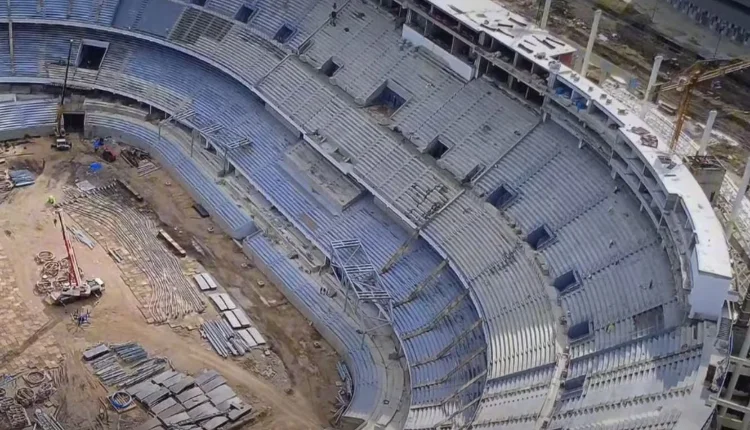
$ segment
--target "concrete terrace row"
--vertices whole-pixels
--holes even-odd
[[[541,369],[555,363],[555,323],[545,284],[571,270],[579,271],[579,289],[561,295],[562,306],[573,324],[589,322],[594,336],[573,347],[573,356],[584,355],[682,323],[682,311],[666,262],[651,271],[642,271],[653,257],[665,262],[664,252],[653,240],[633,199],[624,189],[618,193],[601,162],[587,147],[579,151],[573,138],[552,124],[539,125],[535,113],[520,106],[482,78],[466,84],[402,42],[392,22],[366,4],[348,4],[337,27],[325,27],[314,36],[303,56],[282,59],[283,48],[250,26],[233,25],[219,43],[205,30],[190,44],[170,33],[170,40],[216,60],[244,80],[308,134],[308,139],[333,161],[351,173],[414,225],[422,225],[422,235],[447,256],[463,283],[469,286],[488,327],[488,379]],[[173,111],[221,93],[206,87],[197,96],[183,97],[158,72],[142,78],[128,64],[141,64],[140,54],[131,50],[120,57],[120,66],[108,71],[129,84],[123,91]],[[405,89],[412,97],[390,118],[357,110],[385,80]],[[463,180],[481,163],[490,168],[472,191],[463,191],[454,179],[435,168],[430,158],[421,153],[437,138],[451,148],[435,164]],[[525,145],[558,142],[550,152],[520,156],[515,166],[535,166],[521,174],[495,178],[500,165],[523,150]],[[546,223],[556,240],[539,251],[539,258],[520,239],[542,223]],[[501,213],[483,201],[500,184],[517,191],[518,196]],[[59,68],[34,69],[33,61],[17,61],[26,75],[42,79],[60,79]],[[617,284],[629,306],[614,313],[612,297],[597,290]],[[343,66],[332,78],[326,78],[309,65],[321,68],[326,58],[339,59]],[[652,311],[657,322],[637,330],[634,316]],[[544,204],[554,196],[549,184],[566,184],[557,191],[572,190],[555,205]],[[100,85],[102,73],[79,72],[78,82]],[[196,108],[196,123],[206,125],[216,117]],[[434,418],[414,418],[408,422],[415,427],[435,425]],[[582,247],[598,232],[602,242],[595,248]],[[404,134],[412,143],[406,144],[380,124]],[[298,28],[313,28],[317,26],[302,19]],[[381,57],[364,56],[371,49],[377,49]],[[570,168],[578,168],[581,174],[571,174]],[[492,249],[496,254],[476,253]],[[634,231],[643,232],[642,236],[628,234]],[[402,260],[395,268],[409,264]]]
[[[383,264],[408,236],[380,213],[371,200],[367,199],[347,209],[343,216],[335,217],[299,191],[278,164],[284,149],[296,143],[294,135],[274,124],[273,118],[254,100],[233,95],[244,92],[231,81],[206,75],[207,70],[167,65],[170,52],[160,52],[147,45],[137,48],[123,39],[110,47],[110,54],[96,76],[79,69],[72,77],[73,86],[90,84],[161,106],[180,106],[201,82],[205,82],[193,104],[196,122],[210,120],[235,124],[235,131],[245,132],[253,138],[254,146],[234,151],[229,155],[229,161],[263,192],[325,251],[329,240],[360,236],[379,265]],[[415,299],[396,308],[395,315],[397,332],[403,335],[412,333],[431,323],[440,312],[451,304],[450,312],[425,333],[412,336],[403,342],[407,356],[414,365],[412,369],[413,404],[424,409],[445,410],[441,402],[456,394],[463,387],[456,400],[470,403],[464,396],[479,397],[481,387],[475,377],[484,373],[484,342],[481,330],[475,328],[445,354],[435,357],[468,328],[476,326],[477,316],[467,297],[460,295],[462,288],[455,278],[447,273]],[[423,243],[419,243],[403,262],[383,277],[397,301],[410,295],[410,289],[424,278],[441,260]],[[46,32],[38,28],[27,34],[19,28],[17,41],[29,41],[27,53],[44,58],[48,46],[55,46],[65,40],[61,34],[57,37],[39,37]],[[51,67],[33,68],[30,62],[16,69],[18,78],[21,70],[30,77],[47,76],[59,80],[61,71]],[[219,100],[200,96],[206,93],[231,95]],[[189,70],[176,85],[173,78],[179,70]],[[433,419],[444,420],[446,415],[433,413]],[[313,221],[304,225],[299,222],[304,216]],[[236,112],[244,112],[244,117],[235,117]],[[158,84],[168,88],[160,93]],[[450,378],[443,380],[445,374],[453,374]],[[452,409],[458,413],[462,405]],[[469,387],[462,386],[473,380]]]

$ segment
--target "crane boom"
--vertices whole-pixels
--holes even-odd
[[[82,281],[76,256],[72,244],[69,239],[67,233],[63,214],[61,210],[56,210],[59,219],[62,232],[63,239],[67,254],[70,266],[69,269],[68,280],[72,288],[73,287],[78,287],[82,285]]]
[[[720,67],[715,69],[709,70],[704,73],[697,74],[696,81],[695,83],[699,83],[739,71],[743,70],[750,67],[750,58],[746,59],[742,59]],[[683,82],[675,82],[673,83],[664,85],[660,88],[660,92],[676,89],[686,84]]]
[[[689,74],[681,76],[678,81],[661,87],[660,92],[668,91],[674,89],[682,88],[683,93],[679,107],[673,133],[670,142],[670,151],[673,151],[679,139],[687,114],[693,89],[697,84],[723,76],[732,73],[746,69],[750,67],[750,58],[743,58],[715,69],[704,71],[701,69],[702,62],[694,64],[689,70]]]

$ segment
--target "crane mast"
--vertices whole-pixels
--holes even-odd
[[[82,281],[76,256],[72,244],[69,239],[66,228],[62,210],[58,210],[56,211],[60,224],[63,238],[68,258],[70,264],[68,276],[68,280],[72,288],[73,287],[78,287],[82,286]]]

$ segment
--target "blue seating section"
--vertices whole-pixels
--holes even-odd
[[[51,133],[54,129],[56,114],[56,100],[45,99],[47,100],[14,101],[0,102],[0,140],[4,140],[20,138],[27,134],[34,136],[47,134]]]
[[[498,92],[487,82],[460,83],[420,55],[397,44],[391,21],[360,2],[348,2],[339,15],[343,25],[322,31],[319,43],[312,43],[307,59],[281,61],[285,51],[296,48],[327,21],[332,5],[329,0],[261,0],[248,4],[255,11],[247,24],[235,22],[221,42],[203,36],[195,42],[174,39],[183,47],[214,60],[246,81],[306,130],[331,140],[329,144],[349,152],[354,168],[374,178],[369,183],[404,213],[425,195],[418,188],[434,180],[454,202],[422,232],[445,251],[473,292],[469,297],[454,273],[447,272],[414,300],[395,309],[394,329],[402,339],[411,374],[411,410],[406,420],[406,428],[431,428],[449,419],[461,427],[475,417],[477,428],[531,428],[541,411],[556,360],[555,321],[538,264],[517,245],[532,230],[544,225],[554,239],[538,252],[551,281],[573,269],[578,282],[558,300],[570,324],[590,323],[591,335],[571,343],[570,356],[576,368],[593,372],[579,393],[566,394],[563,410],[552,416],[553,422],[576,429],[607,422],[617,427],[631,416],[634,426],[649,422],[672,429],[681,413],[674,403],[688,396],[698,370],[703,331],[695,329],[690,351],[670,352],[676,359],[650,354],[658,336],[685,329],[685,309],[664,252],[648,219],[639,212],[637,201],[609,176],[609,168],[590,148],[579,149],[577,139],[550,122],[534,125],[535,114],[520,111],[513,100],[497,100]],[[298,136],[287,131],[242,84],[197,60],[167,48],[129,38],[82,30],[16,25],[16,60],[9,62],[7,31],[0,30],[0,74],[60,81],[58,64],[67,52],[67,39],[89,37],[113,43],[100,73],[74,72],[73,85],[92,86],[128,95],[173,112],[190,107],[196,114],[184,122],[201,129],[221,124],[222,130],[208,137],[218,149],[239,137],[250,138],[252,145],[230,152],[229,161],[314,243],[326,252],[329,240],[359,237],[377,265],[382,265],[409,236],[378,209],[371,197],[361,200],[339,215],[331,214],[296,185],[279,165],[284,150],[297,142]],[[414,96],[394,118],[399,129],[421,152],[438,135],[464,141],[437,163],[459,179],[478,164],[504,154],[471,191],[462,195],[403,146],[356,107],[375,85],[393,78]],[[98,23],[111,21],[118,2],[46,0],[41,4],[11,0],[12,16]],[[403,300],[442,259],[421,239],[382,280],[396,300]],[[124,14],[119,26],[168,38],[168,31],[139,28],[143,12],[157,3],[165,7],[186,6],[175,0],[121,0],[116,15]],[[620,378],[631,378],[636,390],[645,387],[650,394],[636,405],[611,406],[633,394],[613,389]],[[346,52],[342,72],[327,81],[309,67]],[[204,10],[232,20],[243,1],[207,0]],[[502,184],[516,191],[516,198],[498,211],[482,201]],[[445,357],[432,359],[481,316],[484,327],[468,334]],[[409,334],[431,324],[434,317],[457,302],[457,306],[428,331],[410,338]],[[293,33],[282,47],[273,38],[283,24]],[[515,235],[505,221],[513,222],[522,233]],[[661,399],[663,391],[676,400]],[[477,377],[487,371],[487,383]],[[271,256],[272,265],[284,265]],[[77,10],[88,3],[88,12]],[[485,139],[488,132],[499,139]]]
[[[186,121],[201,128],[220,123],[225,129],[209,138],[219,151],[228,140],[240,136],[250,138],[252,145],[230,151],[227,159],[284,214],[325,251],[330,240],[357,237],[363,242],[376,265],[382,266],[410,235],[392,222],[367,198],[350,207],[340,216],[334,216],[318,204],[315,199],[296,186],[279,165],[284,149],[297,142],[296,137],[280,125],[246,89],[226,76],[198,63],[190,61],[190,57],[153,44],[84,30],[66,30],[38,26],[18,27],[17,48],[33,53],[42,67],[47,61],[47,51],[38,45],[63,47],[71,34],[110,42],[110,53],[104,61],[94,84],[102,88],[143,100],[155,100],[162,106],[191,107],[196,115]],[[464,289],[454,275],[448,272],[415,299],[397,308],[394,313],[394,328],[399,335],[404,336],[431,324],[434,318],[455,300],[459,300],[450,313],[424,333],[404,341],[404,350],[411,365],[412,405],[434,405],[451,396],[486,369],[485,343],[481,328],[472,332],[441,358],[435,359],[454,339],[477,321],[478,315],[469,297],[463,295]],[[443,260],[421,239],[395,268],[383,276],[384,283],[396,300],[402,300]],[[154,131],[127,131],[122,124],[112,124],[112,117],[89,114],[89,123],[107,134],[152,142],[158,140]],[[154,149],[163,153],[162,157],[179,172],[189,160],[178,158],[179,150],[165,148],[162,140],[162,145]],[[481,395],[481,384],[477,380],[452,401],[461,402],[455,410]],[[92,77],[88,74],[71,73],[71,85],[87,85]],[[194,175],[183,178],[202,195],[200,183],[192,184]],[[469,408],[461,414],[465,422],[474,409]],[[40,73],[29,68],[29,75],[37,77]],[[220,211],[227,207],[222,204],[215,204]],[[300,223],[302,218],[313,222]]]
[[[363,344],[362,337],[346,319],[340,317],[339,311],[332,310],[330,302],[326,296],[320,294],[316,285],[313,281],[306,279],[299,269],[291,263],[289,259],[274,248],[273,244],[260,233],[246,239],[243,243],[246,252],[261,262],[281,284],[289,300],[299,305],[312,320],[321,321],[340,342],[348,355],[344,358],[355,380],[354,395],[347,412],[348,416],[358,416],[365,420],[371,411],[377,408],[378,393],[383,391],[381,370],[376,367],[370,349]]]
[[[194,199],[206,208],[228,234],[239,240],[253,233],[256,229],[250,217],[238,208],[216,185],[212,183],[180,149],[165,138],[159,139],[158,132],[154,126],[149,127],[121,117],[99,114],[95,112],[87,112],[85,121],[89,132],[97,136],[110,136],[130,144],[138,146],[154,155],[163,164],[169,167],[171,172],[176,175],[191,193]]]

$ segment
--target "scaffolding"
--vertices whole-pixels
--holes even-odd
[[[221,176],[224,176],[228,174],[228,153],[242,147],[248,146],[252,143],[250,138],[244,136],[234,135],[230,135],[228,133],[221,133],[225,130],[223,125],[213,122],[212,123],[198,129],[199,131],[204,137],[216,150],[223,149],[223,159]]]
[[[384,326],[391,325],[393,320],[393,299],[382,283],[379,272],[372,262],[360,241],[356,239],[331,241],[331,266],[336,277],[345,290],[345,312],[349,305],[353,306],[354,312],[359,318],[367,318],[375,321],[375,325],[366,327],[364,333],[373,332]],[[378,310],[376,315],[366,313],[360,308],[363,303],[373,304]]]

